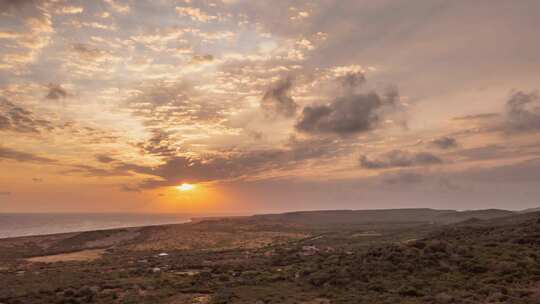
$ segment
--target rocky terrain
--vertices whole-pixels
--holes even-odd
[[[364,214],[354,211],[311,212],[198,221],[188,224],[123,229],[7,239],[0,240],[0,303],[252,303],[479,303],[540,303],[540,212],[516,213],[493,210],[460,213],[412,209]]]

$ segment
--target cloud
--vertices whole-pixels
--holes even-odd
[[[500,117],[500,114],[496,113],[483,113],[479,114],[469,115],[464,116],[460,116],[452,118],[452,120],[458,120],[456,121],[465,120],[482,120],[496,118]]]
[[[71,168],[60,172],[63,174],[81,174],[88,177],[103,177],[124,176],[128,176],[133,175],[129,171],[122,168],[103,169],[87,165],[81,164],[70,165]]]
[[[525,182],[532,182],[536,184],[539,179],[540,181],[540,158],[535,157],[526,160],[509,164],[505,164],[492,167],[484,168],[482,167],[474,168],[464,171],[460,176],[461,179],[467,179],[473,181],[490,183],[491,182],[498,182],[508,184],[513,184]]]
[[[532,133],[540,131],[540,97],[536,91],[526,92],[518,90],[512,92],[506,102],[503,113],[483,113],[479,114],[455,117],[451,120],[459,121],[477,122],[481,128],[476,130],[483,132],[500,132],[507,135],[522,133]]]
[[[121,191],[126,192],[141,192],[141,189],[136,186],[125,185],[121,185],[120,188]]]
[[[260,102],[261,108],[268,114],[274,116],[280,115],[289,118],[295,116],[298,106],[294,99],[290,96],[290,92],[293,84],[292,77],[286,77],[273,84],[267,89],[262,98]]]
[[[73,27],[79,29],[85,27],[103,30],[114,31],[117,29],[115,25],[114,24],[110,25],[98,22],[82,22],[75,20],[71,20],[69,24]]]
[[[210,54],[205,54],[207,55],[193,55],[191,60],[190,63],[193,64],[200,64],[212,62],[214,60],[214,56]]]
[[[533,132],[540,131],[540,99],[537,92],[532,92],[526,93],[521,91],[517,91],[512,94],[506,105],[506,130],[509,132]]]
[[[159,130],[152,130],[152,135],[147,141],[138,143],[136,147],[140,148],[140,152],[144,155],[151,155],[165,157],[171,157],[177,155],[178,149],[173,145],[173,141],[170,139],[170,135],[166,132]]]
[[[456,155],[461,156],[469,160],[489,160],[501,158],[505,158],[511,156],[513,153],[515,156],[515,151],[508,151],[508,147],[500,145],[486,145],[488,146],[483,146],[467,149],[460,150]]]
[[[466,190],[466,187],[463,187],[462,185],[455,182],[449,178],[447,177],[442,177],[438,179],[438,186],[444,191],[455,191]]]
[[[159,106],[166,106],[170,108],[174,106],[179,107],[189,105],[189,94],[193,92],[192,85],[184,82],[180,83],[176,83],[172,84],[168,83],[160,83],[150,84],[149,86],[138,88],[138,94],[127,101],[128,104],[136,108],[147,110],[153,109]]]
[[[540,147],[540,142],[532,140],[526,144],[514,144],[502,143],[485,145],[467,149],[463,149],[456,152],[455,155],[470,161],[484,160],[509,159],[520,159],[538,156],[538,152]]]
[[[310,16],[309,12],[305,11],[300,11],[295,15],[290,17],[290,20],[297,21],[299,21],[309,17]]]
[[[292,136],[286,143],[283,148],[254,150],[250,151],[231,151],[225,154],[208,156],[204,158],[198,158],[186,156],[175,156],[167,158],[164,163],[156,167],[139,166],[127,163],[116,167],[117,170],[127,170],[141,174],[152,175],[160,179],[149,179],[141,184],[139,188],[153,188],[177,185],[184,182],[197,182],[224,181],[232,179],[245,178],[250,179],[269,172],[273,170],[292,169],[308,160],[316,159],[320,160],[329,157],[335,157],[349,152],[334,139],[325,138],[305,139],[298,139]]]
[[[262,140],[264,137],[264,133],[259,131],[251,130],[246,130],[247,135],[254,140]]]
[[[400,171],[401,172],[385,174],[383,178],[383,182],[390,184],[399,185],[406,184],[404,185],[416,184],[421,182],[424,180],[425,176],[421,174],[416,172]]]
[[[0,130],[5,130],[10,129],[11,125],[10,119],[7,117],[0,114]]]
[[[199,8],[185,7],[176,7],[176,12],[181,15],[190,17],[192,20],[200,22],[207,22],[211,20],[217,19],[217,16],[210,15],[205,12],[201,11]]]
[[[428,165],[441,164],[444,160],[428,152],[417,152],[417,153],[400,150],[393,150],[371,159],[364,155],[360,156],[360,166],[367,169],[382,169],[400,167],[423,166]]]
[[[73,6],[61,6],[63,7],[59,7],[55,12],[58,14],[66,15],[79,14],[83,12],[84,10],[84,8],[83,7]]]
[[[40,1],[5,1],[0,1],[0,11],[6,22],[3,23],[3,32],[8,34],[1,37],[9,39],[7,41],[3,39],[0,49],[0,70],[4,70],[15,75],[19,75],[23,69],[26,69],[28,64],[32,63],[39,59],[42,51],[52,40],[52,35],[55,31],[53,26],[52,17],[45,8],[48,5]],[[10,22],[10,20],[18,20],[15,22]]]
[[[50,131],[54,128],[50,121],[38,118],[34,113],[22,107],[18,106],[4,98],[0,98],[0,130],[24,133],[39,133],[45,130]]]
[[[361,72],[359,71],[355,71],[355,72],[351,71],[346,73],[342,75],[337,78],[338,81],[344,88],[349,89],[354,89],[359,87],[365,83],[366,81],[365,75]]]
[[[458,146],[456,138],[445,136],[438,138],[431,141],[430,144],[438,148],[443,149],[450,149],[455,148]]]
[[[126,14],[126,13],[130,12],[130,6],[127,4],[120,3],[119,1],[113,0],[105,0],[106,3],[115,11],[122,14]]]
[[[12,9],[18,10],[26,6],[35,5],[37,1],[35,0],[4,0],[0,1],[0,9],[1,11],[5,11],[14,10]]]
[[[77,54],[80,58],[85,60],[92,61],[100,59],[106,56],[107,56],[107,52],[83,43],[77,43],[72,45],[72,51]]]
[[[234,158],[226,157],[218,157],[206,160],[197,159],[184,156],[177,156],[169,159],[163,164],[153,169],[154,175],[163,178],[160,180],[148,180],[141,185],[144,188],[153,188],[163,186],[169,186],[178,184],[184,182],[200,182],[225,179],[241,175],[243,170],[241,164],[242,160],[236,162]]]
[[[163,82],[153,83],[138,89],[135,95],[126,100],[126,104],[134,116],[144,118],[144,126],[161,128],[165,125],[175,126],[182,125],[195,125],[215,123],[224,117],[224,111],[228,105],[225,101],[212,98],[212,95],[206,95],[194,88],[192,84],[183,81],[171,83]]]
[[[46,163],[53,163],[57,161],[55,160],[35,155],[31,153],[19,151],[4,147],[0,146],[0,160],[13,160],[21,162],[25,162]]]
[[[375,128],[380,123],[382,114],[385,108],[393,108],[399,95],[396,91],[391,91],[385,96],[381,96],[375,92],[363,94],[349,94],[339,97],[329,104],[321,105],[307,106],[303,109],[302,113],[295,126],[298,131],[311,134],[325,133],[337,134],[343,136],[351,135],[369,131]]]
[[[301,114],[297,119],[295,126],[297,131],[310,134],[333,134],[341,136],[349,136],[370,131],[378,127],[385,119],[396,113],[398,107],[399,95],[396,87],[388,87],[383,94],[373,91],[362,92],[366,79],[360,67],[355,65],[350,66],[341,66],[331,69],[333,81],[338,84],[338,88],[333,88],[330,96],[331,101],[323,104],[315,104],[304,107]]]
[[[540,97],[536,91],[526,92],[517,90],[511,93],[505,105],[504,111],[500,114],[496,113],[486,113],[456,117],[451,120],[477,122],[482,128],[477,130],[484,132],[500,132],[507,135],[522,133],[532,133],[540,131]]]
[[[100,154],[95,156],[98,161],[102,163],[110,163],[115,161],[117,160],[111,157],[106,155]]]
[[[68,97],[67,96],[67,91],[63,88],[62,88],[60,84],[52,84],[52,83],[47,86],[48,88],[48,93],[46,96],[47,99],[51,99],[55,100]]]
[[[5,191],[0,191],[0,196],[6,196],[11,195],[11,192]]]

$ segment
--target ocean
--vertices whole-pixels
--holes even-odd
[[[141,214],[119,213],[93,214],[85,213],[41,213],[37,214],[31,213],[0,213],[0,238],[4,238],[24,236],[53,234],[57,233],[76,232],[118,228],[183,223],[190,221],[190,216],[186,215],[164,214]]]

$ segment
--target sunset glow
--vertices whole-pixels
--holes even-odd
[[[179,186],[177,186],[177,189],[183,192],[193,190],[196,186],[192,184],[184,183]]]
[[[537,303],[540,293],[540,77],[540,0],[0,0],[0,304],[75,303],[232,303]]]
[[[177,202],[214,197],[217,211],[274,211],[335,208],[339,209],[417,207],[463,208],[503,208],[509,200],[518,208],[534,207],[540,194],[540,97],[538,93],[540,78],[540,42],[534,29],[540,9],[540,1],[447,1],[443,5],[437,1],[251,1],[241,0],[183,1],[143,1],[111,0],[103,1],[0,1],[0,212],[135,211],[164,211],[174,204],[178,209],[195,206]]]

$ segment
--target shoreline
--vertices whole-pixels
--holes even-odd
[[[112,231],[122,229],[130,229],[150,227],[154,227],[176,225],[195,223],[192,218],[179,222],[162,223],[156,224],[151,224],[123,226],[116,226],[104,227],[96,229],[85,229],[81,230],[65,231],[49,233],[27,234],[16,235],[10,236],[0,236],[0,241],[17,239],[22,238],[44,237],[53,236],[58,236],[68,234],[74,234],[87,232],[108,231]]]
[[[6,241],[24,238],[45,237],[51,237],[72,234],[95,232],[113,231],[121,229],[143,229],[149,227],[161,227],[177,225],[190,224],[195,224],[207,221],[216,221],[228,219],[235,219],[246,218],[250,216],[202,216],[200,217],[193,217],[186,219],[182,221],[151,224],[123,226],[116,226],[104,227],[96,229],[85,229],[81,230],[65,231],[49,233],[27,234],[16,235],[10,236],[0,236],[0,241]]]

